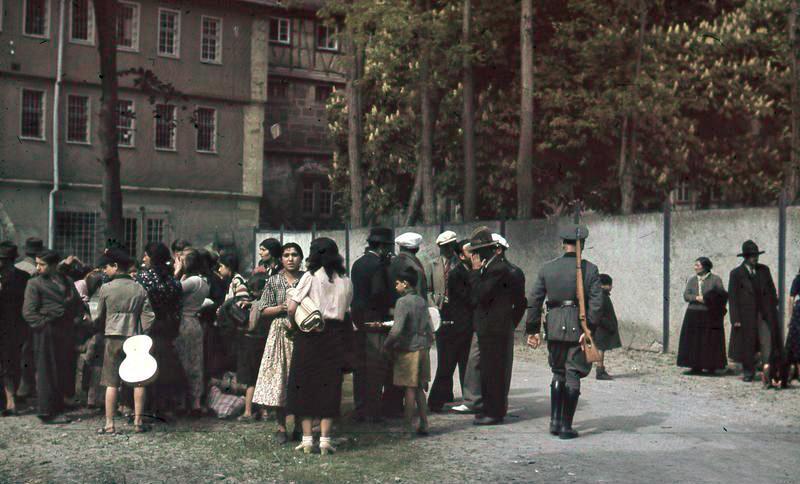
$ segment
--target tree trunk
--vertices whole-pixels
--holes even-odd
[[[103,20],[96,22],[101,76],[101,93],[99,137],[101,148],[101,160],[104,170],[101,205],[105,221],[105,234],[107,239],[113,239],[121,243],[124,241],[121,181],[121,171],[117,140],[116,116],[118,93],[116,32],[117,4],[116,0],[94,0],[95,18]]]
[[[791,112],[791,151],[789,165],[785,169],[785,187],[789,203],[794,202],[797,198],[800,185],[800,147],[800,68],[798,56],[800,56],[800,42],[798,42],[797,23],[797,17],[800,10],[800,0],[793,0],[790,4],[789,23],[789,46],[791,73],[791,88],[790,92]]]
[[[532,169],[533,165],[533,36],[533,0],[521,0],[521,80],[522,86],[520,116],[520,133],[517,166],[517,218],[523,219],[532,218],[533,192]]]
[[[630,137],[626,137],[625,129],[623,131],[623,143],[629,140],[630,146],[627,152],[627,158],[623,158],[627,151],[621,148],[619,172],[619,180],[621,195],[621,213],[627,215],[632,213],[635,201],[634,174],[635,174],[638,155],[637,133],[638,93],[638,82],[641,70],[646,28],[647,24],[647,7],[644,0],[639,0],[639,33],[636,52],[634,76],[631,86],[632,94],[630,101],[634,106],[628,108],[625,117],[625,122],[630,116]]]
[[[431,52],[429,38],[429,22],[427,15],[431,8],[431,0],[424,0],[421,4],[423,29],[420,46],[421,50],[420,61],[420,102],[421,124],[421,140],[419,164],[422,175],[422,209],[424,224],[434,224],[436,221],[433,172],[433,142],[435,122],[435,117],[433,105],[433,91],[431,71]]]
[[[352,64],[349,69],[346,89],[348,113],[348,152],[351,202],[350,209],[350,222],[353,228],[363,227],[363,209],[362,204],[363,182],[361,163],[362,119],[362,92],[361,81],[364,51],[362,42],[356,39],[354,34],[351,30],[350,41],[350,47],[352,54]]]
[[[464,221],[469,222],[475,219],[476,213],[477,187],[476,178],[476,166],[474,142],[475,109],[474,102],[474,72],[472,66],[472,55],[470,39],[471,29],[471,0],[464,0],[463,8],[462,43],[465,49],[463,60],[463,103],[464,159],[465,164],[464,179]]]
[[[418,206],[421,199],[423,174],[421,169],[416,171],[413,188],[410,196],[404,223],[404,225],[409,226],[413,224]]]

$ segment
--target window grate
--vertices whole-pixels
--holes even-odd
[[[24,33],[28,35],[39,36],[47,36],[48,18],[48,0],[25,0],[25,9]]]
[[[84,263],[94,265],[97,252],[98,213],[94,212],[55,212],[55,235],[54,246],[57,252],[63,257],[74,255],[81,259]]]
[[[221,53],[222,43],[222,23],[221,19],[202,16],[201,61],[218,63],[221,62],[222,52]]]
[[[167,56],[178,57],[179,37],[180,33],[179,31],[180,27],[179,12],[168,10],[160,10],[159,17],[159,29],[158,50],[159,54]]]
[[[117,34],[117,46],[123,49],[132,50],[138,50],[139,26],[139,5],[122,1],[118,1]]]
[[[196,112],[197,144],[197,150],[205,152],[216,152],[216,110],[211,108],[198,108]]]
[[[44,139],[44,97],[45,93],[42,91],[23,89],[22,94],[21,131],[22,137],[40,139]]]
[[[67,141],[81,143],[89,143],[89,98],[85,96],[69,95],[68,98],[67,121]]]
[[[118,146],[123,147],[135,147],[135,108],[133,100],[119,100],[117,104],[117,136]]]
[[[158,149],[175,150],[176,114],[176,106],[169,104],[157,104],[155,116],[156,118],[155,129],[156,127],[155,146]]]

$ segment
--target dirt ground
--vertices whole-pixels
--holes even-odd
[[[271,442],[274,422],[240,423],[210,419],[180,421],[175,425],[157,425],[152,433],[139,435],[123,425],[121,436],[97,436],[94,431],[103,423],[99,413],[75,412],[73,424],[42,426],[33,415],[0,419],[0,482],[462,482],[466,481],[579,482],[798,482],[795,465],[800,453],[800,383],[785,391],[761,390],[757,384],[743,382],[736,373],[722,376],[687,376],[674,366],[674,356],[634,351],[614,351],[607,356],[607,369],[618,378],[612,382],[595,381],[594,374],[583,380],[582,395],[574,426],[582,435],[575,441],[562,441],[547,434],[550,376],[544,349],[533,351],[519,345],[515,354],[514,375],[510,397],[510,414],[505,425],[489,428],[473,427],[469,416],[439,413],[432,418],[432,436],[420,439],[406,436],[399,421],[380,426],[353,423],[345,418],[338,424],[339,452],[333,456],[305,456]],[[345,411],[353,406],[347,398]]]

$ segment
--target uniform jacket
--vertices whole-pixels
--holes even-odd
[[[556,304],[566,301],[575,301],[575,307],[552,307],[546,313],[546,336],[548,341],[578,342],[583,331],[580,324],[577,302],[576,267],[575,253],[568,253],[547,263],[540,270],[529,298],[529,310],[525,333],[536,334],[541,330],[541,317],[545,300],[550,304]],[[596,265],[584,259],[582,265],[584,280],[584,292],[586,303],[587,324],[591,330],[599,321],[603,302],[598,269]]]
[[[501,258],[497,257],[490,260],[484,268],[470,272],[471,299],[474,310],[473,319],[476,331],[479,337],[483,335],[506,335],[514,330],[526,308],[524,281],[520,285],[520,280],[509,263]]]
[[[734,361],[742,361],[745,349],[753,347],[752,341],[757,337],[759,318],[765,320],[773,335],[773,352],[777,353],[780,343],[778,334],[777,291],[769,268],[762,264],[757,264],[754,276],[750,276],[749,272],[744,263],[738,267],[732,270],[730,274],[728,290],[729,296],[729,310],[730,320],[732,325],[737,322],[742,323],[740,328],[733,327],[731,333],[729,354]]]
[[[109,283],[102,285],[99,291],[97,326],[104,327],[104,335],[109,336],[120,336],[129,337],[142,330],[142,316],[143,308],[147,299],[147,293],[145,289],[128,275],[117,275]]]
[[[76,290],[72,281],[67,277],[60,274],[54,275],[41,275],[31,278],[26,286],[23,307],[23,317],[32,329],[39,330],[48,325],[56,325],[71,326],[75,318],[83,313],[84,307],[81,299]]]
[[[426,269],[425,265],[419,258],[412,254],[405,252],[400,252],[397,256],[392,259],[389,270],[391,286],[393,289],[395,280],[397,274],[400,274],[405,267],[412,267],[418,274],[417,292],[422,297],[427,300],[429,290],[428,285],[428,279],[427,274],[430,269]]]
[[[359,330],[367,330],[363,323],[372,322],[383,322],[391,319],[390,311],[395,299],[394,284],[389,277],[389,263],[387,258],[381,258],[376,252],[368,251],[356,261],[351,271],[351,278],[353,285],[353,300],[351,304],[351,312],[354,323]]]

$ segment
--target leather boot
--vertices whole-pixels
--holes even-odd
[[[573,418],[576,410],[580,394],[580,391],[568,388],[566,388],[564,392],[562,416],[562,424],[559,436],[563,440],[578,438],[578,433],[572,429]]]
[[[551,394],[550,392],[551,404],[551,417],[549,430],[550,434],[555,436],[559,435],[562,423],[562,411],[564,395],[564,382],[558,381],[553,381],[550,386]]]

